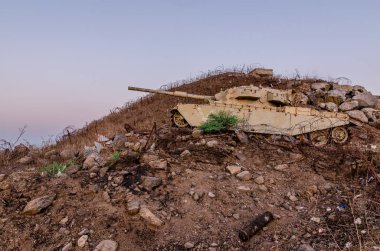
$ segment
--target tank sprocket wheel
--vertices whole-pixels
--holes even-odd
[[[331,134],[332,139],[335,143],[339,144],[343,144],[348,141],[349,135],[347,129],[343,127],[336,127],[332,129]]]
[[[177,111],[173,111],[172,115],[172,119],[173,125],[174,125],[181,128],[188,127],[189,125],[189,124],[181,114]]]
[[[322,130],[318,131],[312,132],[309,134],[310,140],[313,145],[318,147],[327,145],[329,141],[329,130]]]

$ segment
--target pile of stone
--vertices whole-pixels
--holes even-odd
[[[347,85],[332,84],[325,82],[319,82],[311,84],[311,90],[306,93],[310,103],[322,109],[332,112],[343,112],[348,114],[351,118],[364,123],[368,123],[372,125],[380,125],[380,99],[364,88],[364,87],[356,85],[355,86]]]

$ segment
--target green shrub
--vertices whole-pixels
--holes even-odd
[[[116,161],[118,161],[121,157],[121,152],[120,151],[116,151],[114,152],[113,152],[111,156],[111,160]]]
[[[45,166],[40,169],[41,172],[45,172],[50,175],[55,175],[64,172],[67,166],[63,164],[55,162],[52,163]]]
[[[233,128],[236,127],[239,122],[239,120],[237,116],[232,114],[233,113],[225,111],[221,111],[217,113],[211,113],[208,117],[206,122],[202,123],[199,127],[199,129],[203,130],[203,131],[208,133],[225,131]]]

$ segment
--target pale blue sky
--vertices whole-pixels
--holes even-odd
[[[0,0],[0,138],[11,139],[17,135],[17,128],[28,125],[25,137],[33,143],[39,143],[42,137],[59,133],[66,125],[75,125],[78,129],[86,123],[106,115],[110,109],[122,105],[138,94],[127,91],[127,85],[154,87],[190,77],[221,66],[228,67],[247,65],[258,65],[273,68],[276,74],[292,76],[297,68],[301,74],[328,78],[347,77],[354,83],[363,85],[376,94],[380,94],[380,14],[380,1],[325,0],[229,1],[183,1],[179,0],[165,1],[105,1],[96,0],[34,1]]]

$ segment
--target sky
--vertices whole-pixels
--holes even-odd
[[[210,70],[246,66],[257,66],[273,68],[276,75],[293,76],[297,71],[303,76],[317,76],[324,79],[347,78],[354,84],[362,85],[375,94],[380,95],[380,0],[318,0],[268,0],[264,1],[186,0],[116,1],[94,0],[34,1],[0,0],[0,139],[13,140],[18,136],[18,128],[28,125],[23,139],[33,144],[38,144],[59,133],[67,126],[72,125],[79,129],[87,123],[105,116],[115,107],[119,107],[141,94],[127,91],[128,85],[157,88],[163,85],[197,76]]]

